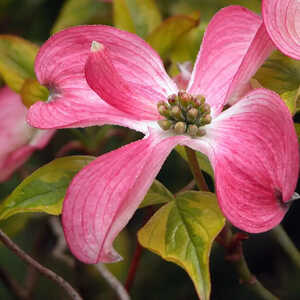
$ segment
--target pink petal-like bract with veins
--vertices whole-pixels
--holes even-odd
[[[162,138],[156,133],[151,133],[150,136],[103,155],[88,165],[75,176],[67,191],[63,206],[62,220],[66,239],[71,250],[76,257],[85,263],[110,262],[118,261],[120,257],[113,248],[112,244],[115,238],[128,222],[140,204],[166,158],[174,146],[188,137],[181,136]]]
[[[245,231],[255,233],[267,231],[280,223],[288,208],[288,202],[291,198],[295,189],[298,177],[299,167],[298,141],[291,116],[285,104],[277,94],[265,89],[256,89],[248,94],[242,99],[231,107],[220,114],[206,129],[210,145],[212,149],[209,154],[215,174],[216,191],[219,203],[224,214],[233,225]]]
[[[41,48],[37,56],[35,64],[35,70],[39,81],[50,89],[51,95],[48,102],[38,102],[29,109],[28,120],[32,126],[44,128],[84,127],[90,125],[116,124],[132,128],[147,133],[144,123],[136,121],[136,116],[121,111],[104,102],[87,84],[84,73],[84,67],[91,48],[92,42],[96,41],[104,45],[109,51],[110,55],[119,74],[128,85],[136,86],[136,96],[149,94],[148,103],[156,102],[177,91],[176,86],[168,76],[158,55],[148,44],[136,35],[111,27],[102,25],[92,26],[85,25],[69,28],[53,35]]]
[[[262,5],[262,10],[264,22],[267,30],[271,38],[280,51],[289,56],[295,59],[300,59],[300,0],[263,0]]]
[[[8,179],[14,171],[24,163],[35,150],[43,148],[48,142],[54,133],[54,130],[48,131],[50,130],[45,131],[37,130],[28,126],[25,119],[27,110],[23,104],[19,95],[11,90],[7,87],[0,89],[0,169],[0,181],[4,181]]]
[[[160,100],[163,98],[156,98],[154,93],[152,87],[147,87],[147,88],[136,83],[132,84],[122,78],[120,74],[115,67],[112,60],[109,50],[102,44],[95,42],[93,42],[92,48],[88,59],[85,68],[86,79],[91,88],[104,100],[116,108],[130,115],[133,115],[137,120],[142,119],[147,120],[157,120],[161,118],[157,110],[157,106],[155,101],[149,101],[149,99]],[[164,99],[166,99],[168,95],[165,95]]]
[[[221,10],[213,17],[206,30],[200,50],[194,68],[189,86],[187,90],[194,95],[200,94],[206,97],[206,101],[212,106],[212,115],[214,116],[220,113],[223,107],[234,93],[235,98],[246,90],[250,79],[259,67],[270,54],[274,47],[269,39],[267,34],[261,30],[262,21],[260,17],[249,10],[239,6],[230,6]],[[242,75],[238,75],[241,71]]]

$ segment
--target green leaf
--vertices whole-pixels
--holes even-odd
[[[159,53],[162,58],[165,58],[174,47],[179,38],[191,31],[194,28],[198,26],[199,22],[199,14],[198,18],[194,18],[187,16],[177,16],[171,17],[167,19],[158,26],[146,39],[149,44]]]
[[[114,25],[114,26],[123,30],[134,33],[136,32],[134,23],[132,17],[131,17],[129,9],[127,5],[126,0],[113,0],[113,5]]]
[[[284,55],[280,51],[275,51],[258,71],[254,77],[263,87],[276,91],[284,100],[292,113],[294,115],[296,108],[297,95],[300,85],[300,62],[292,59]]]
[[[68,157],[59,158],[41,167],[23,181],[12,193],[6,200],[1,203],[0,208],[0,220],[5,219],[17,213],[32,212],[44,212],[49,214],[58,215],[61,213],[63,199],[67,188],[72,179],[80,170],[94,159],[94,157],[88,156],[70,156]]]
[[[22,100],[24,105],[28,108],[36,102],[39,101],[45,101],[48,99],[49,93],[48,89],[44,86],[40,85],[38,81],[35,79],[27,78],[29,79],[26,79],[22,87],[20,92]]]
[[[236,5],[240,5],[258,13],[262,12],[261,11],[261,0],[250,0],[252,1],[246,0],[222,0],[221,2],[222,6]]]
[[[24,229],[27,223],[30,219],[32,217],[31,214],[19,214],[21,215],[16,215],[11,218],[3,220],[0,220],[0,227],[7,235],[12,236],[16,235],[17,234]]]
[[[297,90],[287,91],[285,92],[280,95],[282,99],[283,99],[289,110],[292,116],[293,115],[300,109],[296,105],[298,94],[298,90],[296,89]]]
[[[175,199],[172,193],[161,183],[157,180],[154,180],[142,203],[140,204],[139,208],[157,204],[164,203],[171,201]]]
[[[116,27],[133,32],[144,38],[150,34],[161,22],[162,18],[159,10],[154,0],[118,0],[114,2],[114,23]]]
[[[203,154],[200,152],[196,152],[197,159],[198,161],[199,167],[213,178],[214,178],[214,173],[208,158]],[[176,146],[175,150],[180,154],[182,158],[186,161],[189,159],[187,159],[186,150],[185,152],[184,146]]]
[[[300,124],[298,123],[294,123],[295,128],[297,136],[298,136],[298,140],[300,144]]]
[[[214,194],[207,192],[200,192],[190,191],[178,195],[175,200],[166,204],[156,212],[148,222],[138,233],[138,239],[142,246],[158,254],[164,259],[175,263],[184,268],[191,278],[201,300],[208,300],[211,288],[209,266],[209,257],[213,241],[224,226],[225,220],[218,206],[217,200]]]
[[[204,31],[205,23],[201,22],[198,27],[191,29],[188,33],[181,36],[173,49],[171,50],[170,57],[172,64],[173,71],[172,76],[178,75],[179,71],[177,67],[177,63],[182,63],[188,61],[194,62],[196,59],[199,50],[203,35]]]
[[[108,5],[105,3],[103,3],[99,0],[67,0],[61,10],[59,15],[51,31],[52,34],[71,26],[86,24],[90,24],[99,23],[100,20],[96,19],[103,19],[108,12]]]
[[[11,35],[0,35],[0,74],[3,78],[6,83],[9,87],[17,92],[19,92],[21,89],[26,78],[35,78],[34,67],[34,63],[35,57],[38,51],[39,47],[32,43],[19,37]]]

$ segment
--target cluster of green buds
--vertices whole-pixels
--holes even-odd
[[[210,110],[210,106],[205,102],[205,98],[201,95],[193,96],[189,94],[184,91],[180,91],[177,95],[172,95],[168,97],[168,102],[163,101],[159,101],[157,105],[158,111],[160,115],[165,118],[158,121],[159,126],[164,130],[172,130],[179,135],[183,134],[187,134],[193,137],[199,137],[205,135],[205,131],[203,127],[211,122]]]

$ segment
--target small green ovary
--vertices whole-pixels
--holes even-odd
[[[210,107],[206,102],[205,104],[205,98],[201,95],[193,96],[189,94],[184,91],[180,91],[177,95],[172,95],[168,97],[168,102],[163,101],[159,101],[157,105],[158,111],[160,115],[165,118],[158,121],[159,126],[164,130],[170,130],[174,131],[178,135],[184,134],[188,134],[192,137],[200,137],[205,135],[205,131],[203,127],[211,122]]]

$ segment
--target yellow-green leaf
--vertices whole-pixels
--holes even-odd
[[[59,158],[41,167],[23,181],[0,205],[0,220],[5,219],[17,213],[34,212],[44,212],[49,214],[58,215],[61,213],[63,199],[67,188],[72,179],[80,170],[94,159],[94,157],[88,156],[71,156],[67,157]]]
[[[29,214],[19,214],[21,215],[16,215],[11,218],[2,220],[0,220],[0,227],[7,235],[12,236],[16,235],[17,234],[24,229],[28,221],[29,221],[32,216]]]
[[[98,22],[100,18],[102,13],[102,19],[108,12],[108,7],[106,3],[103,3],[99,0],[67,0],[61,10],[59,15],[51,31],[52,34],[71,26],[86,24],[93,24]]]
[[[184,268],[191,278],[195,286],[197,292],[201,300],[208,300],[211,288],[209,266],[209,257],[213,241],[224,226],[225,220],[218,206],[217,200],[214,194],[207,192],[200,192],[190,191],[178,195],[175,200],[166,204],[156,212],[148,222],[138,233],[138,238],[141,245],[158,254],[164,259],[175,263]]]
[[[177,68],[177,63],[182,63],[188,61],[194,62],[197,56],[200,46],[202,38],[204,31],[205,23],[201,22],[197,27],[193,28],[187,33],[180,37],[178,41],[171,51],[170,56],[172,63],[173,73],[171,73],[172,76],[177,75],[179,72]]]
[[[298,123],[294,123],[295,128],[297,136],[298,136],[298,140],[300,144],[300,124]]]
[[[297,114],[299,111],[300,113],[300,85],[296,95],[296,109],[295,109]]]
[[[283,93],[280,95],[282,99],[283,99],[289,110],[292,115],[294,115],[296,112],[296,103],[298,95],[298,91],[297,89],[295,90],[287,91]]]
[[[171,17],[167,19],[163,22],[147,37],[147,42],[159,53],[162,58],[166,58],[166,57],[174,47],[179,38],[191,31],[194,28],[198,26],[199,22],[199,14],[197,20],[195,17],[183,16],[177,16]]]
[[[164,203],[174,200],[174,197],[172,193],[161,183],[157,180],[154,180],[154,181],[151,186],[142,202],[139,207],[140,208],[148,206],[157,204]]]
[[[250,0],[252,1],[246,0],[221,0],[222,7],[223,6],[236,5],[240,5],[258,13],[260,13],[261,9],[261,0]]]
[[[203,154],[200,152],[196,152],[197,159],[198,161],[199,167],[213,178],[214,176],[213,170],[210,163],[208,157]],[[180,154],[183,159],[187,161],[187,157],[186,152],[183,146],[176,146],[175,150]]]
[[[114,0],[113,3],[114,26],[123,30],[130,32],[135,33],[135,26],[132,18],[131,17],[129,9],[127,5],[126,0]]]
[[[118,0],[114,2],[114,24],[119,28],[133,32],[144,38],[158,26],[161,22],[162,18],[159,10],[154,0]]]
[[[20,92],[22,100],[25,106],[28,108],[33,104],[38,101],[45,101],[48,99],[49,93],[48,89],[44,86],[40,85],[38,81],[35,79],[27,78],[29,79],[26,79],[22,87]]]
[[[275,51],[257,72],[254,77],[263,87],[276,91],[284,99],[288,106],[291,112],[294,113],[296,105],[296,95],[298,90],[300,86],[300,62],[292,59],[284,55],[280,51]]]
[[[0,35],[0,74],[3,78],[6,84],[12,89],[19,93],[24,83],[25,79],[30,78],[35,78],[34,67],[34,60],[39,48],[38,46],[28,41],[16,36],[10,35]]]

